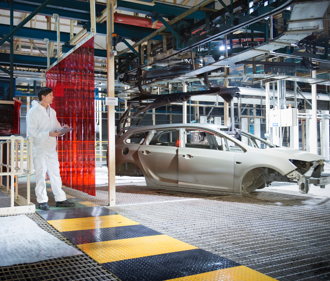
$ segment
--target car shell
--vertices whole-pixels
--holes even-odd
[[[151,187],[200,192],[204,191],[228,194],[240,194],[250,192],[276,181],[296,182],[300,185],[304,185],[305,190],[299,190],[306,194],[306,185],[316,169],[323,169],[323,160],[321,156],[298,150],[275,146],[268,143],[271,148],[263,149],[250,146],[235,138],[224,126],[208,124],[189,123],[191,124],[171,124],[147,126],[131,127],[128,131],[116,137],[116,161],[117,175],[144,175],[147,185]],[[161,132],[175,130],[177,135],[176,143],[170,142],[169,146],[163,146],[164,143],[152,143],[153,139]],[[222,146],[216,143],[213,149],[201,149],[200,143],[210,145],[215,140],[223,142]],[[301,163],[305,166],[309,174],[304,176],[293,163]],[[139,143],[129,143],[131,137],[139,134],[144,136]],[[250,133],[241,132],[241,137],[254,137]],[[196,142],[187,144],[194,138],[196,138]],[[197,142],[205,137],[204,141]],[[259,139],[258,141],[266,141]],[[185,147],[189,145],[193,147]]]

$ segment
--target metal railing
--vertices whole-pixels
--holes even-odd
[[[34,213],[35,211],[35,205],[30,202],[30,179],[33,169],[33,139],[29,137],[25,139],[20,136],[9,136],[7,137],[0,137],[0,190],[10,196],[10,207],[0,207],[0,214]],[[26,199],[18,194],[18,175],[26,175],[27,179],[27,194]],[[24,146],[26,143],[26,161],[24,161]],[[6,177],[6,186],[3,186],[3,178]],[[6,155],[4,155],[4,148],[5,144],[7,147]],[[6,168],[6,172],[2,172],[4,167]],[[6,163],[3,163],[3,159],[6,159]]]

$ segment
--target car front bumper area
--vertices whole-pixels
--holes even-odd
[[[312,184],[317,185],[315,186],[320,186],[320,188],[325,188],[326,185],[330,184],[330,174],[328,173],[322,173],[321,178],[309,178],[309,183]]]

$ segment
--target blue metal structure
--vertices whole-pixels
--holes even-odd
[[[57,42],[57,35],[56,31],[50,30],[32,28],[26,27],[22,27],[15,33],[14,37],[15,37],[34,40],[43,40],[44,38],[48,38],[50,42]],[[63,44],[69,41],[70,39],[70,35],[69,33],[61,32],[60,37],[60,42]],[[10,25],[0,24],[0,32],[4,34],[8,34],[10,31]]]

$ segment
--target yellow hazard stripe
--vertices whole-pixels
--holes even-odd
[[[79,218],[59,220],[48,220],[48,223],[52,225],[61,232],[70,231],[84,230],[91,229],[105,228],[125,226],[132,225],[137,225],[139,224],[127,218],[120,215],[106,215],[108,216],[91,217]]]
[[[173,238],[166,235],[155,235],[153,236],[141,237],[135,238],[116,240],[85,244],[78,245],[79,248],[86,253],[95,260],[100,263],[105,263],[138,258],[169,253],[182,251],[196,249],[198,248]]]
[[[276,281],[276,279],[272,278],[245,266],[236,266],[238,267],[233,267],[214,271],[183,277],[167,280],[168,281],[200,281],[210,280],[233,281]]]

